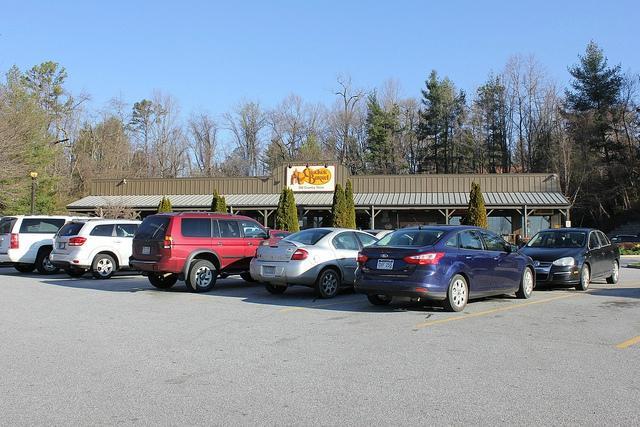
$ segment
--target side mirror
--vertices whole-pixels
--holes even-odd
[[[504,248],[504,251],[508,254],[514,252],[512,245],[508,244],[506,244]]]

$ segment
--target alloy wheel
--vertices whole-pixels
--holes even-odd
[[[56,270],[57,268],[52,264],[50,259],[50,255],[47,255],[47,256],[43,258],[42,264],[44,268],[47,272],[52,272]]]
[[[613,263],[612,276],[611,276],[615,284],[616,281],[617,282],[619,274],[619,266],[617,261],[614,261]]]
[[[97,271],[99,275],[105,277],[110,275],[113,271],[114,267],[112,261],[106,258],[102,258],[97,262],[95,270]]]
[[[528,268],[527,268],[523,279],[524,283],[523,284],[523,288],[526,294],[528,295],[532,293],[534,285],[534,281],[532,271]]]
[[[467,295],[467,291],[465,282],[461,279],[456,279],[451,287],[451,292],[453,305],[456,307],[463,307],[466,303]]]
[[[322,280],[321,285],[325,294],[330,295],[336,292],[338,285],[338,279],[336,274],[332,272],[328,272],[324,274]]]

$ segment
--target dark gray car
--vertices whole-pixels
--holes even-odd
[[[605,278],[610,285],[617,283],[619,274],[620,256],[618,247],[610,241],[604,233],[599,230],[584,228],[542,229],[519,251],[533,258],[536,271],[536,283],[551,285],[573,285],[579,290],[587,290],[591,281],[597,278]]]

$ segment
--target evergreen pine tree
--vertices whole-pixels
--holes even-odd
[[[158,206],[157,212],[160,213],[165,213],[172,212],[172,206],[169,198],[163,196]]]
[[[484,228],[488,228],[487,214],[483,197],[479,183],[472,182],[467,213],[463,220],[463,225],[470,225]]]
[[[332,227],[346,227],[346,207],[345,192],[340,184],[336,184],[334,192],[333,202],[332,209]]]
[[[351,181],[347,179],[345,190],[346,216],[346,220],[345,227],[347,228],[356,229],[356,216],[353,190]]]
[[[299,225],[297,211],[297,207],[293,190],[287,188],[286,192],[287,192],[285,200],[286,205],[285,209],[287,213],[286,215],[287,219],[287,226],[286,231],[295,232],[299,231]]]
[[[284,188],[281,193],[279,199],[278,206],[276,212],[276,229],[281,230],[286,230],[287,225],[288,221],[287,216],[287,212],[285,206],[286,201],[288,193],[287,188]]]
[[[211,211],[214,212],[226,213],[227,211],[226,201],[224,196],[220,196],[217,190],[214,190],[213,196],[212,200]]]

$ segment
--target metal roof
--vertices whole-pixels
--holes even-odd
[[[449,193],[363,193],[354,195],[354,203],[357,208],[371,207],[420,208],[462,208],[468,205],[468,193]],[[566,208],[571,204],[562,193],[552,192],[522,192],[514,193],[488,192],[483,194],[486,206],[490,208],[505,207],[553,207]],[[97,207],[117,206],[130,207],[136,209],[145,209],[156,208],[163,196],[159,195],[125,195],[121,196],[87,196],[66,206],[70,210],[82,210],[93,209]],[[227,205],[237,209],[248,208],[260,209],[277,207],[280,194],[231,194],[225,196]],[[171,201],[173,207],[177,209],[207,209],[211,206],[212,195],[166,195]],[[334,193],[297,193],[295,197],[297,205],[307,208],[319,207],[331,207]]]

